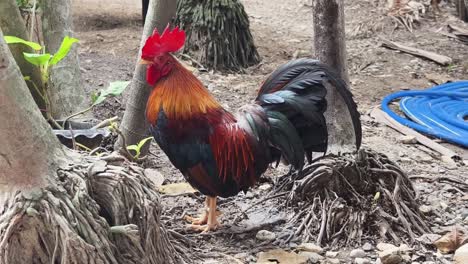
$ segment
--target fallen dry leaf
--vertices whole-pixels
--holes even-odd
[[[194,193],[198,191],[191,186],[191,185],[186,182],[181,182],[179,183],[174,183],[160,186],[159,191],[160,192],[164,194],[177,195],[177,194],[188,193]]]
[[[258,256],[257,264],[275,264],[273,263],[282,264],[304,264],[308,261],[308,257],[296,254],[297,253],[290,252],[280,249],[275,249],[265,252],[260,252]]]
[[[462,231],[458,228],[454,227],[451,232],[450,232],[446,234],[436,241],[435,240],[434,244],[441,253],[445,254],[453,252],[461,246],[464,239],[464,235]]]
[[[148,168],[144,170],[144,174],[148,179],[152,181],[154,185],[158,188],[163,185],[164,180],[165,180],[163,175],[157,170],[155,169]]]

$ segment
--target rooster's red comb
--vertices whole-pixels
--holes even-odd
[[[161,54],[171,52],[175,52],[179,50],[183,47],[185,40],[185,32],[176,27],[171,31],[168,24],[163,33],[160,35],[156,28],[152,35],[147,39],[145,44],[142,49],[142,59],[149,60],[153,60],[153,58]]]

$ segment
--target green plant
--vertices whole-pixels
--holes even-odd
[[[45,111],[47,119],[57,128],[62,129],[64,126],[56,122],[51,115],[49,110],[51,106],[47,91],[48,87],[49,76],[51,68],[65,58],[71,50],[72,45],[78,41],[78,39],[66,36],[63,40],[58,50],[55,54],[45,53],[43,47],[37,43],[12,36],[3,36],[7,44],[23,44],[30,47],[37,52],[42,50],[42,53],[24,53],[24,58],[30,63],[38,67],[39,67],[41,75],[41,84],[34,84],[28,75],[24,77],[25,81],[31,82],[34,88],[43,100],[44,100],[46,107]],[[95,92],[91,96],[91,106],[66,118],[64,122],[74,117],[89,111],[95,106],[105,101],[108,97],[121,95],[130,82],[126,81],[116,81],[110,83],[108,87],[100,92],[98,96]]]
[[[37,43],[31,41],[27,41],[17,37],[11,36],[3,36],[7,44],[23,44],[29,46],[37,52],[42,51],[41,53],[30,53],[24,52],[23,54],[25,59],[30,63],[38,67],[41,74],[41,85],[32,82],[28,76],[25,76],[25,81],[31,82],[34,88],[39,95],[45,102],[45,110],[46,118],[57,128],[62,128],[62,126],[55,121],[50,112],[51,106],[47,91],[48,91],[48,82],[51,68],[66,57],[74,43],[78,42],[78,39],[65,36],[57,52],[53,55],[46,53],[44,48]]]
[[[151,141],[152,137],[148,137],[143,139],[136,145],[130,145],[126,147],[128,151],[129,150],[133,150],[135,152],[135,156],[134,154],[133,157],[135,160],[138,160],[140,156],[141,152],[141,148],[149,141]]]
[[[32,5],[29,0],[16,0],[16,2],[18,6],[21,10],[28,9],[33,7],[33,3]]]
[[[117,96],[123,93],[123,92],[126,88],[130,82],[128,81],[114,81],[116,82],[111,82],[107,88],[103,90],[100,91],[99,95],[93,92],[91,95],[91,98],[93,106],[101,103],[107,99],[109,97],[113,96]]]
[[[68,121],[70,119],[74,117],[85,113],[91,110],[95,106],[101,103],[110,97],[115,96],[121,95],[130,82],[128,81],[117,81],[113,82],[110,82],[109,86],[105,89],[100,91],[98,96],[94,91],[91,95],[91,106],[83,110],[73,114],[67,117],[64,121],[64,123]]]

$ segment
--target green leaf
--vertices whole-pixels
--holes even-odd
[[[374,197],[374,201],[378,200],[380,197],[380,192],[376,192],[375,196]]]
[[[128,81],[117,81],[115,82],[111,82],[108,87],[100,92],[100,94],[94,102],[94,106],[101,103],[110,96],[117,96],[123,93],[123,92],[130,82]]]
[[[98,98],[98,97],[97,93],[93,91],[91,94],[91,100],[92,104],[96,104],[95,103]]]
[[[42,49],[41,45],[37,43],[29,41],[24,40],[20,38],[13,36],[4,36],[4,38],[7,44],[16,44],[18,43],[26,45],[37,51]]]
[[[55,53],[50,62],[50,65],[55,65],[65,57],[66,57],[70,50],[73,44],[74,43],[79,41],[79,40],[75,38],[71,38],[67,36],[65,36],[58,51]]]
[[[138,143],[138,147],[141,149],[148,141],[153,139],[153,137],[148,137],[144,139],[143,139]]]
[[[32,64],[38,66],[45,65],[49,60],[51,56],[51,55],[47,53],[43,54],[27,53],[23,53],[26,60]]]
[[[24,80],[26,81],[30,81],[31,79],[31,77],[29,76],[23,76]]]
[[[138,158],[140,154],[140,147],[139,147],[136,145],[129,145],[131,146],[127,146],[127,150],[132,150],[136,152],[135,156],[134,157],[134,158]]]

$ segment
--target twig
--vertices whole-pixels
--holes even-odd
[[[138,161],[129,151],[127,148],[126,139],[122,132],[117,128],[118,127],[113,126],[110,128],[113,130],[121,137],[122,141],[122,146],[120,150],[118,151],[122,154],[128,159],[132,161]]]
[[[85,113],[91,110],[94,106],[95,105],[91,105],[91,106],[83,110],[73,114],[65,118],[65,119],[62,124],[64,127],[66,123],[69,119],[70,119],[74,117]]]
[[[95,154],[96,152],[100,150],[107,151],[105,148],[101,147],[96,147],[96,148],[90,151],[89,154],[91,156]],[[100,152],[99,154],[101,154]]]
[[[382,43],[381,45],[386,48],[397,50],[413,55],[427,59],[428,59],[437,63],[441,65],[446,66],[452,63],[453,62],[452,58],[443,55],[437,54],[433,52],[427,51],[420,49],[411,47],[385,39],[382,38]]]
[[[181,53],[180,56],[185,58],[193,62],[198,66],[200,70],[202,70],[206,71],[207,69],[199,62],[188,55],[183,53]]]
[[[92,129],[97,129],[105,127],[109,125],[113,122],[114,122],[119,119],[117,118],[119,117],[115,116],[114,117],[106,119],[102,121],[96,125],[91,128]]]
[[[29,38],[30,41],[33,41],[33,37],[34,29],[35,25],[36,9],[37,0],[34,0],[32,9],[31,20],[31,26]]]
[[[321,220],[320,231],[317,240],[317,244],[320,245],[321,245],[323,237],[325,230],[326,223],[327,219],[327,210],[325,208],[325,202],[322,202],[322,215]]]

